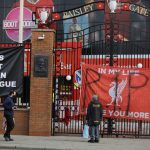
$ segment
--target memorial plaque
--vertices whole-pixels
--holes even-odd
[[[48,77],[48,56],[38,55],[37,54],[34,58],[34,76],[37,77]]]

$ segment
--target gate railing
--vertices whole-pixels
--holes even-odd
[[[103,118],[100,125],[100,133],[102,137],[108,136],[123,137],[132,137],[130,136],[137,138],[142,137],[146,137],[150,136],[150,122],[148,121],[135,120],[123,119],[115,119]],[[83,115],[79,116],[78,115],[78,120],[77,120],[70,118],[71,120],[68,126],[67,127],[63,120],[54,120],[56,121],[55,128],[55,133],[53,133],[57,135],[62,134],[78,134],[82,135],[83,131],[84,120],[85,116],[81,116]]]
[[[80,86],[78,82],[81,78],[81,72],[80,67],[81,63],[85,63],[99,65],[108,65],[113,64],[114,67],[136,68],[139,63],[143,64],[143,68],[150,68],[150,51],[149,49],[150,45],[149,41],[150,37],[149,36],[150,34],[143,31],[134,29],[129,31],[127,39],[126,35],[127,27],[122,24],[118,24],[114,23],[114,31],[112,36],[110,28],[110,23],[106,24],[102,24],[90,27],[81,31],[76,34],[71,33],[64,33],[60,31],[57,31],[56,38],[56,44],[54,52],[55,54],[54,69],[55,67],[54,76],[54,92],[53,115],[53,134],[82,134],[83,127],[85,120],[85,116],[80,114],[79,113],[79,107],[80,103],[79,99],[80,93]],[[103,118],[100,127],[100,131],[102,136],[108,135],[111,136],[133,136],[135,137],[150,136],[150,122],[146,121],[141,121],[125,119]],[[66,78],[67,75],[71,75],[71,80],[68,81]],[[134,37],[135,31],[138,36],[138,38]],[[113,52],[111,51],[113,47]]]

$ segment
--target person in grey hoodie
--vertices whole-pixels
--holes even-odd
[[[103,113],[102,105],[101,104],[99,100],[98,101],[98,97],[97,95],[93,95],[92,99],[88,106],[87,110],[86,121],[90,128],[90,138],[91,138],[88,142],[92,143],[96,142],[97,144],[99,141],[99,126],[102,119]]]

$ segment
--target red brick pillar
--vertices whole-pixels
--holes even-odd
[[[32,47],[31,56],[31,75],[30,96],[30,106],[29,127],[29,135],[42,136],[47,136],[51,135],[51,131],[52,105],[52,90],[53,86],[52,82],[53,78],[53,49],[55,33],[53,30],[47,29],[34,29],[32,32]]]

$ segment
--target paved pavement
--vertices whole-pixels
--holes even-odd
[[[22,150],[47,150],[100,150],[98,149],[103,150],[150,150],[150,139],[143,139],[123,138],[101,138],[99,143],[89,143],[88,144],[87,139],[83,139],[82,137],[72,136],[57,136],[45,137],[37,136],[17,136],[15,135],[11,137],[13,137],[15,141],[9,142],[4,141],[3,137],[4,136],[0,135],[0,150],[17,150],[15,149]]]

